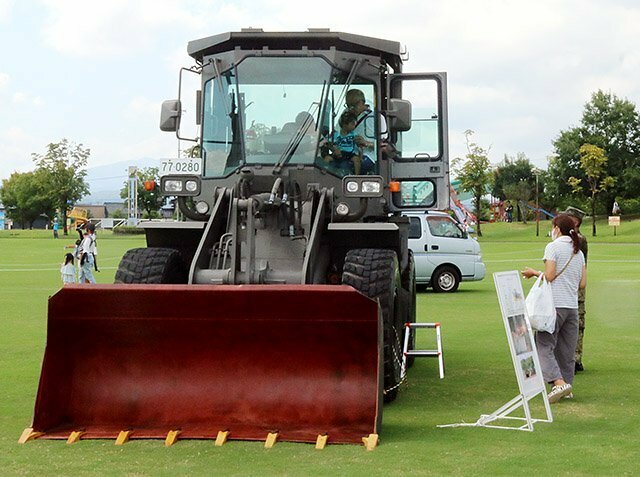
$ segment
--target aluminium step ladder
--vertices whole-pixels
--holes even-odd
[[[443,353],[441,337],[441,323],[405,323],[405,330],[402,365],[401,374],[401,379],[406,378],[407,364],[407,357],[434,357],[438,358],[440,380],[444,378],[444,368]],[[409,350],[409,345],[411,333],[420,328],[435,329],[436,333],[436,339],[437,349],[433,350]]]

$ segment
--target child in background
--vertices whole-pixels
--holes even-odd
[[[74,256],[70,253],[65,253],[65,260],[60,270],[61,272],[61,276],[63,284],[70,283],[76,283],[76,273],[74,265]]]

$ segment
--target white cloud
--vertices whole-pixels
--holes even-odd
[[[33,136],[23,129],[19,127],[12,127],[0,132],[0,180],[7,178],[14,172],[25,172],[35,169],[31,158],[31,153],[33,150],[33,144],[38,142]]]
[[[6,88],[10,81],[10,77],[9,74],[4,73],[0,73],[0,91],[5,88]]]
[[[49,12],[49,17],[43,31],[44,38],[47,45],[62,53],[75,56],[95,56],[136,55],[143,49],[147,48],[160,36],[179,28],[197,28],[205,19],[181,7],[178,3],[165,0],[141,0],[137,1],[121,0],[112,0],[108,2],[89,2],[78,0],[71,0],[63,2],[55,0],[44,0]]]
[[[11,16],[11,12],[15,3],[15,0],[0,0],[0,22],[2,22],[9,18]]]
[[[141,97],[137,97],[132,99],[129,103],[127,108],[129,112],[138,115],[142,115],[146,116],[154,114],[154,115],[158,116],[160,109],[160,104],[147,98]]]
[[[21,91],[13,92],[12,99],[14,104],[23,105],[29,105],[33,106],[40,107],[44,105],[43,99],[39,96],[33,96],[27,93]]]

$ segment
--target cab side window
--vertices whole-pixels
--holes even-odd
[[[427,220],[430,231],[433,236],[459,238],[463,238],[463,234],[462,230],[458,227],[452,219],[448,217],[428,217]]]
[[[422,232],[421,219],[417,217],[410,217],[409,234],[409,239],[418,239],[422,236]]]

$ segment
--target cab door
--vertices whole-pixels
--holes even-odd
[[[395,210],[423,209],[444,210],[449,208],[449,163],[446,73],[420,73],[391,75],[388,84],[388,93],[389,107],[387,114],[391,141],[398,151],[397,157],[391,161],[391,171],[392,179],[401,182],[401,193],[394,196],[393,205]],[[409,125],[404,124],[394,127],[394,115],[398,115],[399,110],[407,107],[411,109],[411,120]]]

